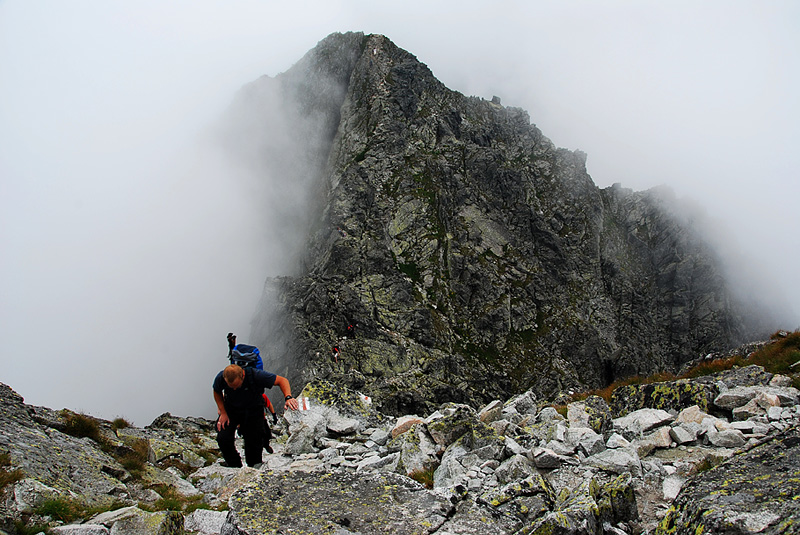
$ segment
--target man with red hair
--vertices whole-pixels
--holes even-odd
[[[264,402],[262,396],[265,388],[271,388],[277,384],[285,396],[285,409],[298,410],[298,404],[291,394],[291,388],[288,380],[284,377],[251,367],[243,368],[235,364],[231,364],[217,374],[213,382],[213,396],[218,409],[217,432],[217,441],[226,464],[231,467],[242,467],[241,457],[235,446],[235,432],[238,426],[244,439],[245,459],[248,466],[254,467],[262,462],[262,451],[264,436]]]

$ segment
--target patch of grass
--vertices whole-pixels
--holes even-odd
[[[15,483],[19,481],[24,478],[24,474],[21,469],[8,470],[2,469],[0,472],[0,491],[7,486]]]
[[[75,413],[64,409],[61,414],[64,420],[64,432],[72,436],[79,438],[87,437],[99,443],[101,442],[101,438],[99,424],[96,419],[81,413]]]
[[[800,389],[800,369],[791,367],[800,360],[800,331],[789,333],[779,331],[771,336],[773,342],[756,351],[747,357],[736,355],[728,358],[702,362],[679,376],[666,372],[657,373],[647,377],[634,376],[616,381],[605,388],[575,394],[571,397],[571,401],[579,401],[585,399],[591,395],[597,395],[609,402],[613,393],[617,388],[630,385],[648,384],[701,377],[743,366],[756,365],[761,366],[768,372],[775,374],[783,374],[792,378],[794,387]]]
[[[63,498],[55,498],[47,500],[35,508],[35,513],[42,516],[48,516],[66,523],[70,523],[77,519],[86,517],[87,509],[85,504],[73,499]]]
[[[188,504],[184,510],[184,515],[187,515],[199,509],[210,510],[214,509],[208,504],[199,501],[196,503]]]
[[[412,471],[409,475],[409,477],[420,483],[429,489],[433,489],[434,480],[434,476],[435,468],[428,468],[426,469],[420,469]]]
[[[7,467],[11,467],[11,458],[9,452],[2,452],[0,455],[0,490],[24,478],[24,474],[21,469],[7,470]]]
[[[793,386],[800,387],[800,369],[790,367],[794,364],[800,361],[800,331],[796,331],[792,333],[785,334],[780,331],[772,335],[773,342],[763,347],[755,352],[746,359],[746,364],[753,364],[762,366],[768,371],[772,373],[788,375],[793,377]]]
[[[165,469],[169,467],[173,467],[180,471],[183,475],[185,477],[197,470],[195,468],[184,462],[179,459],[172,457],[170,457],[158,463],[160,468]]]
[[[119,429],[123,429],[128,428],[133,426],[126,419],[121,417],[116,417],[111,423],[112,430],[116,433]]]
[[[154,510],[164,511],[164,510],[184,512],[190,509],[194,510],[200,507],[202,496],[192,497],[188,497],[182,496],[173,486],[162,484],[152,488],[162,497],[153,504]]]
[[[36,535],[40,533],[44,533],[48,534],[51,533],[47,525],[43,525],[35,524],[29,525],[24,522],[20,520],[14,522],[15,527],[15,531],[17,535]]]
[[[206,461],[205,467],[215,463],[218,458],[220,457],[221,453],[218,449],[202,449],[195,452]]]
[[[680,376],[679,378],[696,378],[728,370],[738,366],[742,366],[744,361],[743,357],[739,355],[736,355],[725,359],[719,359],[703,362],[693,367]]]
[[[129,443],[127,448],[124,449],[122,453],[116,456],[117,459],[123,467],[135,477],[140,477],[144,471],[145,465],[149,457],[149,441],[146,439],[135,439]]]

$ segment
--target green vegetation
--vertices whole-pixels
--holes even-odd
[[[86,505],[76,500],[67,498],[53,498],[45,501],[35,509],[36,514],[43,516],[47,516],[66,523],[70,523],[76,520],[87,516],[87,509]]]
[[[115,456],[122,466],[127,470],[135,477],[140,477],[144,471],[145,465],[149,457],[149,441],[146,439],[135,439],[130,441],[127,448],[124,448],[122,452]]]
[[[30,525],[24,524],[26,523],[22,521],[18,520],[14,522],[15,526],[15,533],[18,535],[36,535],[40,533],[44,533],[48,534],[51,533],[47,525],[34,524]]]
[[[754,364],[762,366],[768,371],[792,376],[793,380],[793,386],[800,389],[800,369],[792,368],[792,365],[800,361],[800,330],[783,336],[780,332],[773,334],[771,338],[774,342],[753,353],[748,359],[746,364]]]
[[[61,411],[61,415],[64,420],[64,432],[72,436],[79,438],[87,437],[99,443],[101,442],[101,438],[99,424],[96,419],[81,413],[75,413],[66,409]]]
[[[666,372],[657,373],[647,377],[635,376],[619,380],[604,388],[576,394],[572,397],[573,401],[583,400],[591,395],[597,395],[610,402],[612,394],[617,388],[630,385],[647,384],[693,378],[709,375],[739,367],[754,365],[762,366],[767,372],[786,375],[792,378],[794,387],[800,389],[800,369],[792,369],[792,365],[800,361],[800,330],[788,334],[784,331],[779,331],[771,336],[772,343],[765,346],[748,356],[737,355],[727,358],[700,363],[679,376]]]
[[[415,470],[408,474],[410,478],[411,478],[423,485],[428,489],[432,489],[434,484],[434,477],[435,467],[431,467],[433,468]]]
[[[139,503],[139,508],[149,511],[175,511],[188,513],[197,509],[206,507],[201,502],[203,496],[189,497],[182,496],[172,485],[160,484],[152,488],[162,497],[151,506]]]
[[[413,282],[420,282],[421,278],[418,266],[414,262],[409,263],[398,263],[399,270],[410,278]]]
[[[194,452],[204,459],[206,463],[205,466],[212,464],[219,458],[221,454],[218,449],[204,449]]]
[[[116,433],[119,429],[123,429],[131,427],[131,424],[125,419],[121,417],[116,417],[111,423],[112,430]]]
[[[65,523],[72,523],[78,521],[82,521],[101,513],[118,509],[126,506],[127,504],[121,501],[114,501],[110,504],[102,506],[90,506],[74,498],[62,497],[50,499],[45,501],[35,508],[35,514],[42,516],[46,516]],[[26,526],[20,522],[17,526],[17,534],[27,533],[32,534],[47,531],[43,526]],[[35,528],[35,531],[30,531]]]
[[[160,468],[165,469],[171,467],[175,468],[181,472],[184,477],[192,474],[196,469],[188,464],[174,457],[170,457],[158,463]]]
[[[23,478],[24,476],[23,472],[19,469],[10,470],[6,469],[11,466],[11,460],[9,452],[4,452],[0,454],[0,490],[11,484],[15,483]]]
[[[713,360],[714,361],[703,362],[692,368],[682,375],[681,378],[695,378],[713,374],[745,365],[743,356],[736,355],[728,358]]]

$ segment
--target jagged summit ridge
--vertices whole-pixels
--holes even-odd
[[[732,300],[713,253],[689,225],[671,215],[671,201],[655,191],[637,193],[617,187],[599,189],[585,170],[586,154],[556,148],[521,110],[446,89],[425,65],[383,36],[350,33],[330,35],[286,73],[254,82],[238,104],[240,110],[259,110],[248,127],[270,131],[277,116],[286,139],[302,140],[301,158],[287,162],[281,139],[263,140],[248,148],[267,172],[278,167],[287,181],[308,181],[310,194],[302,211],[293,212],[310,234],[299,248],[302,263],[290,276],[269,279],[253,326],[253,342],[264,348],[270,366],[300,383],[319,377],[333,378],[371,393],[383,410],[391,413],[426,412],[444,401],[483,401],[530,389],[547,396],[569,389],[603,386],[619,376],[673,369],[700,355],[730,347],[752,336],[753,322]]]

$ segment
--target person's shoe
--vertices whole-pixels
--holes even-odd
[[[226,461],[222,461],[218,464],[223,467],[239,468],[243,467],[242,466],[241,462],[235,465],[228,464]]]
[[[263,465],[263,463],[257,463],[249,467],[259,470]]]
[[[274,451],[272,447],[268,444],[265,444],[264,447],[265,450],[270,454],[274,453]]]

